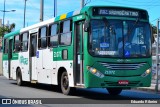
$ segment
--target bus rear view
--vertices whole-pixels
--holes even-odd
[[[108,92],[115,95],[119,94],[124,89],[129,89],[135,87],[149,87],[151,82],[151,69],[152,65],[151,60],[151,30],[149,22],[149,19],[147,11],[139,9],[128,8],[120,7],[93,7],[89,9],[88,20],[86,19],[84,27],[85,32],[88,32],[87,35],[88,38],[86,52],[84,48],[84,63],[86,67],[85,77],[85,86],[90,88],[93,87],[100,87],[107,88]]]

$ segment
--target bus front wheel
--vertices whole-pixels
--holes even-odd
[[[122,88],[107,88],[108,91],[110,95],[118,95],[122,92]]]
[[[66,71],[62,73],[61,78],[61,89],[63,94],[68,95],[72,94],[74,89],[73,87],[69,87],[69,80],[67,72]]]

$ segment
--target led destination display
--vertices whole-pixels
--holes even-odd
[[[147,19],[148,14],[147,13],[147,12],[143,10],[129,9],[124,8],[126,9],[122,8],[116,8],[112,7],[114,8],[108,7],[109,8],[104,7],[106,8],[102,7],[96,7],[91,11],[93,11],[92,14],[94,16],[110,16],[125,17],[131,17],[136,18]]]
[[[138,17],[139,16],[139,12],[138,11],[134,11],[120,10],[114,10],[110,9],[112,10],[108,9],[99,9],[99,13],[98,11],[99,15],[107,15],[120,16],[125,16]]]

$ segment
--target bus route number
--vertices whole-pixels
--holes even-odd
[[[57,52],[52,53],[54,54],[54,57],[61,57],[61,51]]]

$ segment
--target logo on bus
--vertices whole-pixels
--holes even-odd
[[[28,65],[28,58],[24,58],[23,56],[20,56],[20,63],[26,65]]]
[[[115,75],[115,71],[109,70],[110,71],[105,71],[105,74],[108,75]]]

